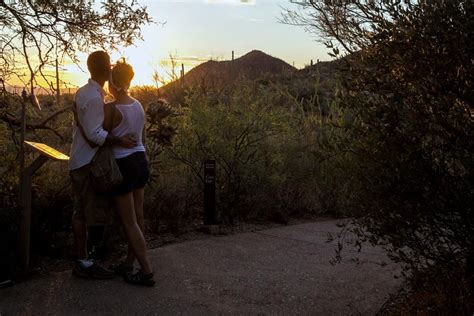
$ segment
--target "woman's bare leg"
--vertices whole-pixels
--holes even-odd
[[[144,233],[144,214],[143,210],[144,200],[144,188],[139,189],[135,190],[131,193],[133,194],[134,207],[136,219],[139,227],[142,232],[143,235]],[[129,243],[128,248],[128,250],[127,257],[125,261],[125,265],[128,266],[132,267],[135,260],[135,256],[134,252],[132,248]]]
[[[148,274],[152,272],[150,263],[148,257],[147,253],[147,249],[144,237],[138,225],[134,210],[133,193],[129,193],[125,195],[115,197],[116,206],[127,234],[129,245],[132,249],[142,269],[143,273]]]

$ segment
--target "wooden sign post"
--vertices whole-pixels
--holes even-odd
[[[29,266],[30,256],[31,217],[32,191],[32,178],[35,172],[49,159],[60,161],[68,161],[70,157],[45,144],[26,141],[23,142],[39,154],[40,154],[29,166],[24,169],[21,179],[20,196],[20,204],[22,208],[22,214],[20,226],[19,247],[18,251],[21,268],[27,271]]]
[[[204,225],[216,225],[216,207],[215,196],[216,164],[215,160],[205,160],[204,163]]]

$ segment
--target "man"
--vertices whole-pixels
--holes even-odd
[[[94,260],[88,260],[87,241],[92,245],[92,251],[90,257],[95,258],[98,245],[102,242],[105,225],[111,221],[109,197],[97,195],[92,188],[89,175],[90,164],[99,146],[120,146],[128,148],[135,146],[135,142],[131,134],[121,138],[116,137],[102,128],[104,117],[104,99],[105,93],[103,86],[109,77],[111,65],[109,55],[103,51],[96,51],[88,56],[87,65],[91,76],[87,84],[78,90],[75,97],[75,123],[73,129],[73,140],[70,153],[69,167],[74,195],[74,210],[72,224],[78,259],[73,270],[73,275],[80,277],[102,279],[108,279],[114,276],[113,272],[104,268]]]

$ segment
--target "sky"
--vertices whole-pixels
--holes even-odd
[[[229,60],[233,50],[236,58],[256,49],[283,60],[300,68],[314,60],[329,60],[327,52],[323,45],[317,42],[317,38],[307,33],[300,27],[282,24],[278,20],[283,9],[297,7],[288,0],[138,0],[140,4],[146,6],[154,21],[161,23],[147,25],[142,28],[143,41],[137,41],[134,46],[123,48],[116,52],[110,52],[113,61],[123,56],[134,67],[135,73],[134,85],[142,85],[153,84],[152,75],[156,69],[163,77],[169,69],[169,54],[175,55],[179,64],[183,63],[186,72],[195,66],[210,59],[219,60]],[[61,77],[70,84],[80,86],[86,82],[88,75],[85,63],[88,53],[82,53],[78,55],[82,63],[81,67],[69,64],[63,66]]]

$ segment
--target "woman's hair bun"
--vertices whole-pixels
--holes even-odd
[[[112,69],[111,73],[114,85],[119,88],[125,88],[125,89],[129,87],[132,79],[133,79],[134,75],[133,67],[131,65],[126,62],[125,58],[121,57],[115,64]]]

